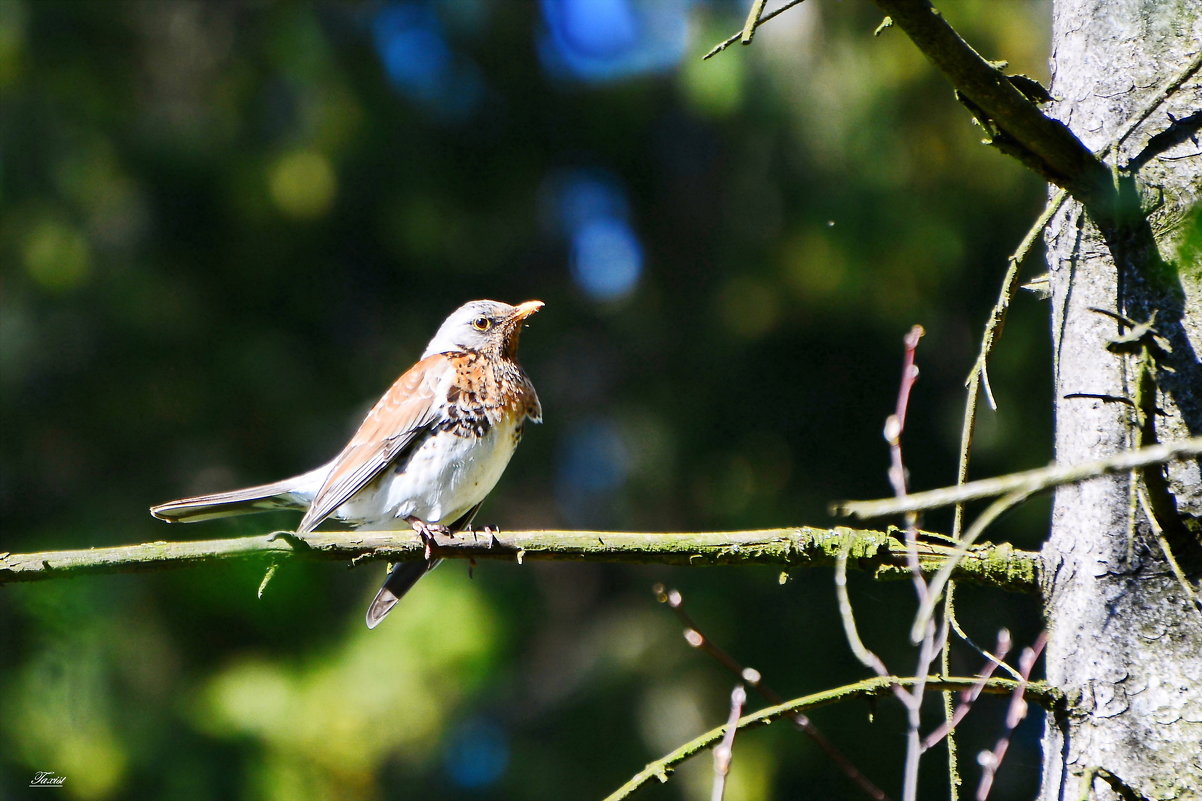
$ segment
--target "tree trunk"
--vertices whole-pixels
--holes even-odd
[[[1196,523],[1202,509],[1198,461],[1194,460],[1141,475],[1112,475],[1060,490],[1056,495],[1050,536],[1046,546],[1047,677],[1069,695],[1069,714],[1046,722],[1042,800],[1084,798],[1084,782],[1093,782],[1093,798],[1197,799],[1202,795],[1202,617],[1169,567],[1152,525],[1160,524],[1195,588],[1199,561]],[[1178,253],[1182,231],[1202,187],[1202,147],[1198,139],[1202,86],[1196,72],[1105,158],[1120,168],[1119,206],[1102,231],[1077,203],[1068,202],[1049,227],[1047,239],[1051,285],[1057,461],[1069,463],[1102,457],[1154,440],[1162,442],[1202,433],[1202,274],[1197,255]],[[1166,82],[1182,72],[1202,47],[1202,3],[1197,0],[1054,0],[1052,112],[1096,152],[1101,153]],[[1171,349],[1145,374],[1137,344],[1120,353],[1110,343],[1132,329],[1093,309],[1115,312],[1139,323],[1150,320]],[[1156,381],[1150,420],[1138,414],[1141,374]],[[1139,502],[1141,487],[1150,501],[1150,517]]]

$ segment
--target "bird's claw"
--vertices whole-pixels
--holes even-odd
[[[428,523],[418,518],[410,516],[405,519],[422,540],[424,545],[424,557],[427,562],[433,561],[433,554],[437,544],[435,537],[439,535],[449,536],[453,532],[445,525]]]

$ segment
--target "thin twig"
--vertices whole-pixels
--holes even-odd
[[[1034,494],[1066,484],[1076,483],[1112,473],[1123,472],[1148,465],[1177,461],[1202,455],[1202,437],[1193,437],[1144,448],[1121,452],[1107,458],[1070,465],[1057,465],[980,480],[961,485],[910,494],[904,499],[886,499],[866,501],[842,501],[831,505],[832,514],[863,519],[927,510],[1019,492]]]
[[[979,760],[983,768],[983,772],[976,796],[977,801],[986,801],[990,791],[997,770],[1005,756],[1013,731],[1026,715],[1027,705],[1024,695],[1029,677],[1035,663],[1046,644],[1047,636],[1046,630],[1040,634],[1032,647],[1024,649],[1019,661],[1019,670],[1023,677],[1022,681],[1018,682],[1012,694],[1004,731],[991,752],[983,752]]]
[[[795,712],[812,710],[847,700],[879,697],[892,693],[894,686],[905,688],[914,686],[915,680],[909,677],[886,676],[869,678],[847,685],[798,698],[745,715],[737,722],[740,730],[768,725],[778,720],[791,717]],[[721,741],[727,728],[723,725],[703,734],[663,757],[650,763],[608,797],[604,801],[620,801],[651,780],[666,781],[677,766]],[[1026,685],[1026,697],[1046,708],[1057,709],[1064,705],[1064,697],[1060,691],[1044,682],[1031,682]],[[978,678],[931,676],[925,682],[931,691],[968,689],[978,682]],[[982,691],[992,694],[1011,694],[1019,685],[1010,679],[992,678],[984,686]]]
[[[1145,487],[1141,485],[1137,488],[1138,500],[1151,529],[1179,585],[1185,593],[1188,604],[1202,623],[1202,602],[1184,572],[1174,555],[1163,530],[1152,510],[1152,506]]]
[[[1008,630],[1003,628],[999,633],[996,649],[1000,656],[993,656],[979,674],[979,682],[971,688],[960,693],[960,702],[949,719],[929,734],[922,740],[922,750],[928,750],[954,731],[955,727],[962,721],[980,694],[985,683],[992,675],[995,669],[1004,663],[1002,661],[1009,650],[1011,642]]]
[[[746,692],[743,683],[738,683],[731,692],[730,712],[726,726],[726,732],[719,746],[713,749],[714,769],[715,774],[711,794],[711,801],[723,801],[727,777],[731,766],[735,736],[738,730],[738,722],[747,699]]]
[[[967,477],[967,450],[971,448],[978,397],[978,385],[986,391],[990,408],[996,411],[996,402],[988,385],[987,362],[1004,330],[1008,310],[1019,284],[1020,268],[1043,232],[1068,195],[1061,189],[1048,203],[1039,217],[1027,232],[1017,248],[1008,258],[1007,270],[1004,276],[998,298],[985,325],[977,358],[965,383],[969,393],[966,403],[965,418],[962,434],[959,471],[961,476],[961,484]]]
[[[685,638],[689,645],[706,653],[730,672],[755,690],[771,705],[783,704],[783,699],[763,678],[759,671],[742,665],[731,655],[706,636],[685,609],[682,595],[677,589],[667,590],[663,584],[655,584],[652,589],[658,601],[665,604],[674,612],[685,628]],[[809,736],[815,743],[844,773],[851,780],[875,801],[888,801],[888,796],[859,770],[812,722],[804,713],[798,712],[791,719],[797,728]]]
[[[978,516],[960,541],[958,553],[964,554],[996,519],[1010,509],[1026,500],[1032,493],[1019,489],[996,500],[983,512]],[[954,556],[930,579],[928,596],[921,603],[910,633],[912,642],[920,642],[925,635],[929,622],[934,612],[934,607],[941,595],[944,587],[951,577],[958,557]]]
[[[942,695],[942,703],[944,714],[944,725],[947,729],[946,738],[946,747],[949,797],[949,801],[959,801],[959,790],[963,783],[959,768],[957,735],[954,727],[956,710],[953,694],[945,691]],[[944,622],[959,634],[961,630],[956,620],[954,603],[955,597],[955,583],[950,581],[945,592],[943,616]],[[942,675],[948,675],[951,671],[951,637],[943,641],[940,666]]]
[[[951,618],[951,624],[954,630],[962,640],[988,661],[994,662],[1014,680],[1021,680],[1019,672],[1004,661],[1004,654],[991,652],[978,644],[963,630],[954,614]],[[953,585],[950,581],[949,587]]]
[[[751,43],[755,30],[760,23],[761,18],[766,0],[753,0],[752,5],[745,22],[740,38],[743,45],[747,45]]]
[[[970,457],[975,434],[979,398],[982,391],[990,408],[997,412],[997,403],[989,383],[988,362],[1004,329],[1010,304],[1019,285],[1020,269],[1046,226],[1068,197],[1064,190],[1059,190],[1025,235],[1016,249],[1009,257],[998,298],[985,324],[977,358],[966,382],[967,391],[960,444],[956,483],[959,487],[967,482]],[[959,773],[957,745],[954,730],[949,730],[947,738],[947,755],[951,801],[957,801],[962,780]],[[958,636],[983,655],[988,655],[966,635],[956,619],[954,609],[954,582],[948,582],[942,612]],[[959,502],[955,505],[951,536],[958,541],[963,530],[965,505]],[[954,713],[953,698],[945,694],[944,704],[945,722],[950,724]],[[945,644],[942,661],[944,673],[948,672],[950,652]],[[1013,672],[1008,664],[1003,669]]]
[[[904,499],[907,494],[907,479],[901,443],[906,423],[909,400],[919,373],[916,361],[917,346],[925,332],[921,325],[914,325],[904,339],[903,365],[895,412],[886,419],[885,438],[889,445],[891,464],[888,474],[897,498]],[[924,689],[923,677],[927,676],[937,651],[933,624],[927,627],[922,641],[917,665],[914,674],[918,679],[914,690],[902,697],[907,714],[907,743],[904,767],[903,801],[916,801],[921,750],[920,745],[921,713]],[[917,552],[917,514],[908,513],[905,527],[907,563],[920,605],[929,597],[928,588],[920,567]],[[942,628],[941,640],[946,642],[946,623]],[[850,614],[850,603],[846,608]]]
[[[930,668],[938,652],[937,642],[946,643],[948,630],[947,620],[941,622],[939,637],[936,637],[933,621],[928,625],[926,634],[922,639],[915,676],[916,680],[907,705],[907,742],[903,780],[903,798],[907,801],[917,801],[919,765],[923,751],[920,736],[922,703]]]
[[[706,60],[728,48],[731,45],[740,41],[745,34],[743,29],[716,45],[701,58]],[[783,6],[760,16],[755,24],[756,28],[796,5],[799,4],[805,0],[792,0]]]
[[[891,463],[888,476],[898,500],[907,497],[907,478],[901,446],[901,439],[904,432],[910,395],[918,377],[916,358],[917,347],[925,332],[921,325],[914,325],[904,339],[904,350],[902,372],[895,412],[886,419],[884,434],[890,450]],[[913,512],[906,516],[907,563],[911,571],[915,587],[920,600],[926,598],[926,587],[918,562],[916,545],[917,539],[917,516]]]
[[[752,668],[743,666],[727,652],[702,633],[696,623],[684,608],[683,595],[676,589],[669,590],[662,584],[657,583],[651,588],[658,601],[667,605],[676,615],[684,626],[684,637],[690,646],[703,651],[733,674],[759,690],[770,703],[779,703],[780,699],[772,690],[762,683],[762,676]],[[775,700],[769,696],[777,696]]]
[[[842,552],[837,559],[834,577],[838,606],[847,641],[853,653],[860,662],[880,676],[886,676],[890,673],[881,659],[872,651],[865,646],[859,635],[846,585],[846,575],[847,557]]]
[[[890,675],[883,661],[872,651],[865,646],[859,635],[846,584],[847,553],[841,551],[836,562],[834,578],[838,606],[847,641],[853,653],[860,662],[881,677]],[[898,684],[893,689],[902,704],[908,704],[910,700],[910,693]]]

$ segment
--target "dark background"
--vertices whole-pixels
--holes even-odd
[[[904,450],[916,489],[954,482],[966,378],[1007,259],[1042,206],[1043,184],[988,148],[948,88],[898,30],[871,35],[880,20],[870,3],[811,0],[763,26],[752,44],[701,62],[702,53],[741,26],[746,3],[601,0],[382,3],[0,2],[0,550],[22,551],[234,536],[294,525],[296,516],[264,516],[170,528],[146,514],[151,503],[285,477],[330,459],[370,404],[417,356],[447,312],[475,297],[547,302],[522,339],[522,358],[543,399],[546,423],[531,430],[478,520],[510,529],[553,527],[659,531],[830,524],[829,501],[890,495],[882,427],[895,402],[904,333],[916,322],[925,327]],[[443,566],[376,632],[361,622],[384,568],[286,563],[258,601],[262,563],[53,581],[0,589],[0,799],[22,798],[34,770],[68,776],[57,797],[87,799],[579,799],[603,797],[651,760],[726,719],[732,678],[684,642],[678,622],[650,593],[655,581],[682,589],[692,614],[712,638],[790,698],[864,677],[837,622],[831,572],[743,568],[683,569],[574,564]],[[1000,412],[982,412],[972,475],[1044,465],[1050,457],[1046,308],[1027,294],[1017,300],[990,373]],[[728,799],[862,798],[810,741],[783,724],[738,737]],[[1048,10],[1043,2],[960,1],[943,10],[984,55],[1046,81]],[[880,786],[899,793],[906,726],[892,702],[825,708],[813,719]],[[914,670],[907,639],[913,589],[851,576],[862,636],[897,673]],[[1025,645],[1040,627],[1034,600],[965,587],[959,620],[987,646],[1004,625]],[[1038,714],[1021,726],[991,798],[1029,798],[1038,779]],[[983,700],[965,725],[962,764],[970,791],[979,777],[975,754],[998,737],[1005,701]],[[712,772],[708,753],[639,798],[707,798]],[[1037,548],[1048,508],[1036,501],[997,524],[989,536]],[[946,793],[942,749],[923,761],[924,798]],[[982,660],[957,642],[955,670],[973,673]]]

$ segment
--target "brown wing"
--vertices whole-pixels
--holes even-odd
[[[352,439],[336,459],[331,470],[297,529],[298,533],[309,533],[338,508],[374,479],[418,437],[438,422],[444,404],[434,394],[437,387],[444,384],[454,370],[444,355],[436,354],[420,361],[399,378],[370,411]]]

